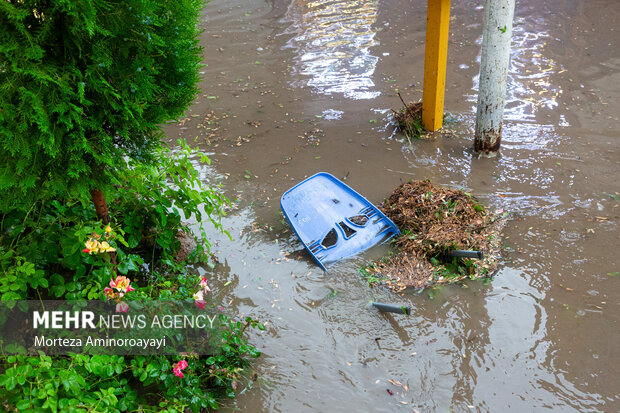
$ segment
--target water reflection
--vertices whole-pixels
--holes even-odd
[[[297,86],[307,85],[324,94],[341,93],[351,99],[369,99],[377,97],[380,93],[374,89],[372,77],[379,58],[371,54],[370,48],[378,45],[373,26],[377,17],[377,0],[366,0],[344,1],[322,0],[311,1],[293,0],[283,20],[291,23],[284,34],[293,36],[284,47],[294,49],[296,54],[292,85]],[[301,81],[298,75],[303,75]]]
[[[489,341],[478,354],[480,360],[472,366],[478,381],[474,391],[474,404],[478,406],[509,405],[518,411],[534,411],[540,408],[553,406],[564,411],[584,411],[602,402],[600,394],[582,392],[553,365],[552,356],[553,342],[549,341],[547,328],[549,322],[546,310],[539,302],[545,296],[538,288],[532,287],[528,273],[509,268],[505,268],[501,277],[496,278],[492,289],[486,297],[486,309],[489,317],[488,334]],[[553,401],[544,394],[561,394],[562,402]],[[497,390],[491,395],[482,389],[493,387]],[[512,320],[507,324],[499,322],[507,319]],[[510,383],[508,387],[499,384]]]
[[[504,120],[536,121],[536,115],[542,109],[552,110],[558,106],[558,100],[562,91],[558,84],[551,83],[551,76],[564,71],[563,67],[552,58],[542,53],[550,38],[548,32],[540,29],[544,22],[539,22],[534,19],[515,18],[511,48],[511,58],[507,81],[507,89]],[[475,93],[468,96],[470,101],[477,102],[477,94],[479,87],[479,74],[473,78],[473,89]],[[480,36],[476,43],[481,44],[482,40]],[[480,56],[476,59],[480,62]]]

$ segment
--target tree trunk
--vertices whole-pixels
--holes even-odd
[[[485,17],[483,33],[479,86],[474,146],[474,151],[481,155],[492,156],[497,154],[500,148],[503,116],[506,92],[507,78],[510,56],[510,48],[515,0],[487,0],[485,4]]]
[[[94,189],[90,191],[90,192],[93,203],[95,207],[98,220],[101,220],[103,225],[108,225],[111,221],[108,210],[107,203],[105,197],[100,189]]]
[[[94,204],[98,220],[100,220],[104,227],[111,223],[111,219],[108,210],[107,202],[103,193],[100,189],[94,189],[90,191],[92,202]],[[114,271],[116,271],[117,259],[115,252],[108,252],[110,260],[114,267]]]

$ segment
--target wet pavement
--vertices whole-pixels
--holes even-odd
[[[221,264],[195,270],[206,274],[217,295],[231,314],[249,314],[266,323],[267,329],[250,337],[264,355],[253,365],[260,378],[225,408],[245,412],[375,412],[620,411],[620,304],[619,216],[620,212],[620,27],[620,4],[616,0],[585,2],[575,0],[517,1],[501,158],[477,159],[472,152],[483,12],[482,1],[452,0],[445,111],[449,112],[445,128],[454,131],[429,140],[409,142],[393,131],[389,111],[400,106],[396,90],[409,100],[421,100],[426,12],[424,1],[264,1],[212,0],[205,10],[202,43],[206,55],[201,94],[183,121],[165,127],[172,141],[181,136],[210,154],[213,164],[203,169],[205,182],[220,183],[235,205],[223,221],[234,241],[212,231],[209,236]],[[413,177],[470,191],[489,207],[509,211],[512,217],[504,232],[505,255],[495,280],[400,296],[380,289],[370,289],[357,271],[367,260],[385,255],[387,247],[375,248],[359,256],[332,265],[326,274],[307,258],[291,253],[302,247],[279,212],[279,198],[286,189],[318,171],[327,171],[342,179],[373,202],[379,203],[399,184]],[[412,306],[411,316],[384,315],[369,307],[372,300]]]

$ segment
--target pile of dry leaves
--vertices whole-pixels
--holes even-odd
[[[504,223],[503,215],[496,215],[486,210],[472,195],[460,190],[453,190],[434,185],[429,181],[411,181],[398,187],[380,208],[398,226],[402,234],[396,241],[396,245],[400,248],[400,252],[380,262],[375,263],[366,269],[376,278],[383,279],[387,286],[397,293],[409,287],[419,289],[439,284],[456,282],[467,278],[472,279],[491,276],[496,271],[500,254],[500,233]],[[447,258],[446,253],[456,249],[484,251],[484,259],[480,260],[461,258]]]

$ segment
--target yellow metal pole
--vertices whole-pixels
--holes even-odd
[[[423,91],[422,122],[425,129],[435,131],[442,128],[447,58],[450,0],[428,0],[426,34]]]

